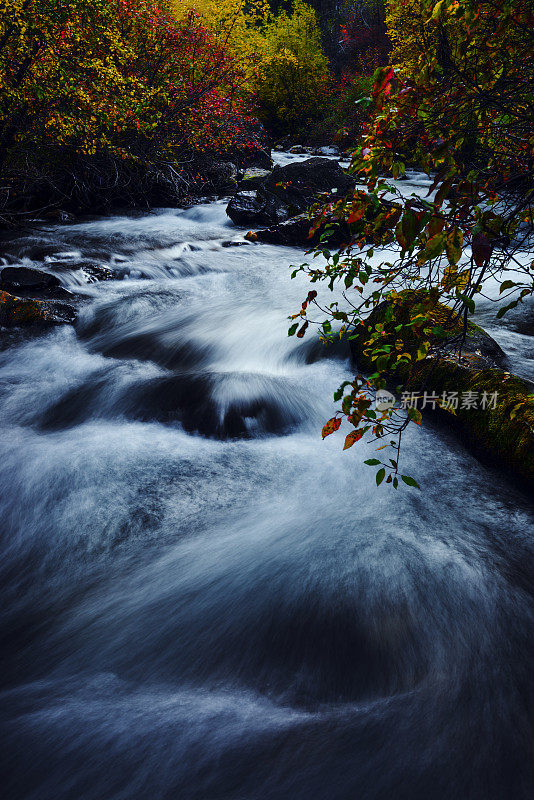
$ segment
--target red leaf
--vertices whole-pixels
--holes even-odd
[[[323,439],[327,436],[338,430],[341,424],[341,418],[337,418],[333,417],[324,426],[322,430],[322,437]]]
[[[480,267],[484,266],[490,259],[492,252],[492,245],[483,233],[478,233],[473,236],[472,245],[472,249],[473,257],[477,266]]]
[[[304,335],[309,323],[306,321],[301,327],[296,334],[297,338],[303,338]]]
[[[346,437],[344,445],[343,450],[345,450],[353,446],[357,442],[361,439],[364,433],[363,429],[358,429],[360,430],[355,430],[350,432]]]

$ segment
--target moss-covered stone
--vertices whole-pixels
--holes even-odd
[[[427,357],[410,365],[404,365],[391,376],[392,382],[400,383],[405,391],[421,394],[427,391],[440,396],[458,391],[460,397],[469,392],[486,397],[485,408],[462,408],[460,402],[457,409],[436,408],[433,413],[445,418],[462,433],[462,437],[478,452],[490,458],[492,462],[520,476],[530,484],[534,484],[534,385],[528,381],[512,375],[504,369],[505,355],[497,343],[481,327],[468,322],[465,340],[458,349],[460,327],[452,323],[448,330],[448,341],[428,353]],[[368,370],[375,368],[364,352],[369,333],[366,326],[357,338],[351,341],[352,353],[361,369]],[[405,293],[395,317],[407,317],[411,305],[421,299],[413,293]],[[438,303],[431,310],[432,321],[441,325],[450,319],[450,309]],[[374,325],[384,320],[387,306],[381,303],[372,313],[368,323]],[[417,348],[415,335],[412,341],[405,342],[407,352],[413,355]],[[495,408],[492,400],[496,395]]]
[[[73,308],[66,304],[17,297],[4,291],[0,290],[0,325],[6,327],[14,327],[35,325],[58,324],[72,322],[75,318],[75,312]]]

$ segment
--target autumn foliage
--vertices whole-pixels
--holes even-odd
[[[326,432],[332,433],[343,418],[360,434],[379,440],[380,458],[369,461],[396,487],[401,436],[411,422],[421,423],[420,412],[402,413],[397,407],[377,413],[371,408],[374,390],[390,385],[410,384],[420,362],[451,357],[451,348],[460,356],[471,316],[490,283],[501,285],[496,311],[498,318],[534,294],[534,267],[530,244],[534,226],[534,9],[532,0],[390,0],[388,20],[394,45],[393,64],[376,70],[373,91],[375,110],[364,141],[354,154],[352,168],[365,186],[352,197],[329,204],[316,213],[312,230],[324,230],[319,252],[326,258],[326,266],[302,267],[313,282],[325,281],[331,290],[339,282],[345,290],[348,304],[335,302],[325,309],[329,313],[320,330],[325,341],[342,334],[358,340],[371,371],[358,375],[335,394],[342,406]],[[409,166],[425,170],[433,180],[426,197],[407,194],[389,179],[402,177]],[[296,316],[305,326],[317,305],[315,289]],[[338,228],[345,243],[340,253],[328,251],[328,236]],[[386,457],[390,448],[395,458]]]
[[[69,158],[96,166],[103,157],[109,170],[110,159],[120,166],[149,163],[158,167],[171,162],[178,170],[187,153],[209,149],[214,153],[249,145],[250,103],[243,89],[244,71],[230,50],[222,45],[194,12],[184,9],[180,19],[162,2],[151,0],[72,0],[66,3],[58,0],[0,0],[0,163],[15,170],[29,160],[67,163]]]

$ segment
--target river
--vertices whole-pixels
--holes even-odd
[[[534,797],[533,673],[534,653],[534,519],[526,499],[505,476],[479,463],[452,434],[428,424],[409,433],[402,471],[418,478],[423,489],[375,487],[374,470],[361,462],[375,450],[364,442],[344,453],[340,434],[321,441],[320,428],[333,411],[332,391],[351,374],[346,354],[287,337],[287,315],[297,310],[309,287],[301,276],[291,281],[288,265],[302,262],[301,250],[248,243],[226,217],[224,200],[180,210],[166,209],[42,228],[12,243],[20,263],[54,270],[65,287],[84,294],[78,322],[13,345],[0,353],[0,463],[2,692],[0,697],[2,783],[4,800],[504,800]],[[87,285],[76,263],[105,263],[117,279]],[[526,366],[531,337],[505,333]]]

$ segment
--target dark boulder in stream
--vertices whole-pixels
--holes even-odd
[[[72,296],[71,292],[62,287],[60,281],[55,275],[43,270],[19,266],[4,267],[0,272],[0,289],[24,298],[51,300],[70,300]]]
[[[58,278],[52,274],[41,270],[20,266],[6,267],[0,271],[0,287],[8,291],[26,290],[37,291],[43,291],[56,288],[60,286],[60,282]]]
[[[6,327],[34,326],[38,328],[45,325],[72,323],[76,317],[76,312],[73,307],[65,303],[24,298],[21,298],[0,290],[0,325]]]
[[[227,206],[227,214],[236,225],[261,225],[270,226],[278,224],[305,211],[321,194],[343,196],[353,189],[355,185],[354,179],[345,173],[336,161],[327,158],[315,157],[302,162],[298,162],[276,167],[258,187],[255,191],[239,191]]]
[[[414,357],[413,365],[396,369],[394,383],[401,381],[405,391],[424,398],[425,391],[429,397],[472,397],[473,404],[459,403],[450,407],[432,401],[426,410],[446,421],[474,451],[502,470],[510,471],[530,485],[534,485],[534,384],[507,371],[507,358],[497,342],[479,326],[468,321],[464,342],[461,328],[450,331],[448,341],[431,343],[431,349],[425,358],[414,361],[418,344],[414,336],[413,348],[407,343],[408,352]],[[374,370],[374,365],[365,354],[369,327],[385,320],[386,303],[381,303],[371,314],[359,335],[350,341],[352,354],[362,370]],[[421,299],[418,292],[408,290],[399,295],[396,321],[407,319],[407,314]],[[431,314],[434,325],[442,325],[450,315],[450,309],[438,302]],[[384,345],[397,336],[386,331]],[[474,398],[485,398],[480,408]]]

